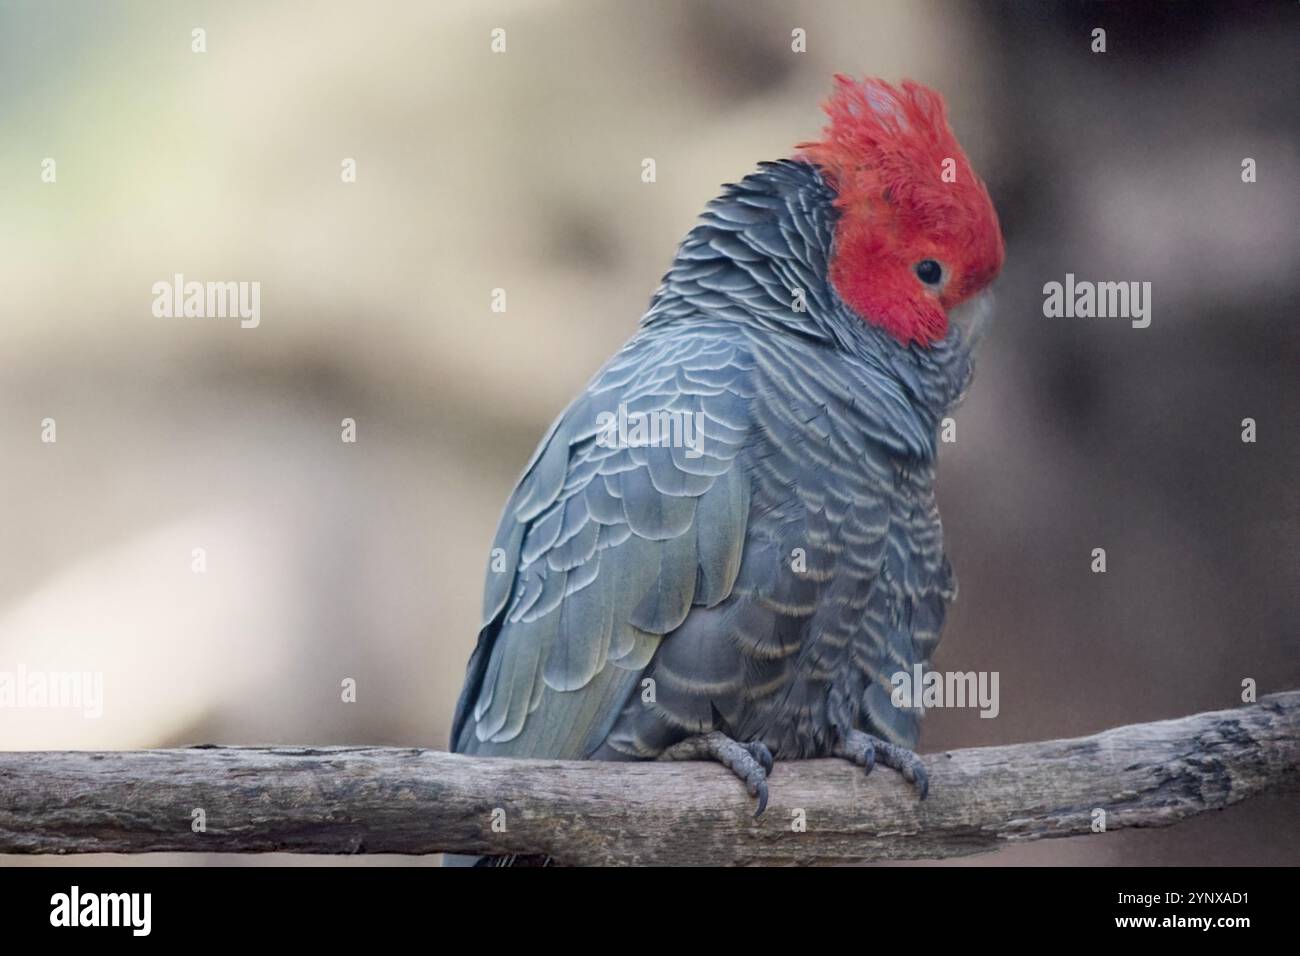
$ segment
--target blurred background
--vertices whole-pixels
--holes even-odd
[[[921,751],[1049,738],[1236,705],[1246,677],[1263,693],[1300,687],[1298,514],[1300,308],[1300,6],[704,1],[645,4],[537,0],[469,3],[0,3],[0,588],[0,669],[103,671],[104,716],[65,710],[0,709],[0,749],[148,748],[201,742],[444,745],[477,624],[482,577],[500,507],[547,424],[632,331],[683,235],[721,185],[817,134],[833,72],[914,78],[946,93],[955,130],[992,190],[1009,246],[993,328],[940,470],[940,503],[961,588],[935,666],[1000,672],[1001,716],[932,710]],[[1132,831],[1013,848],[966,863],[1300,863],[1300,818],[1294,796],[1261,798],[1166,830]],[[1044,282],[1084,279],[1152,282],[1152,323],[1043,317]],[[261,282],[261,321],[154,317],[152,285],[179,273],[188,279]],[[1095,547],[1106,548],[1108,573],[1089,571]],[[640,181],[644,157],[656,159],[657,183]],[[1257,161],[1257,183],[1242,183],[1243,158]],[[507,290],[507,312],[491,311],[492,289]],[[506,30],[506,53],[491,52],[490,31]],[[1240,440],[1245,417],[1257,420],[1257,443]],[[356,443],[341,442],[342,419],[356,419]],[[341,702],[343,679],[356,679],[357,702]],[[44,418],[57,421],[57,443],[41,441]],[[793,29],[806,30],[807,52],[791,52]],[[1091,52],[1096,27],[1106,29],[1106,53]],[[325,862],[277,856],[223,862]],[[206,552],[207,573],[192,571],[194,548]],[[56,160],[56,182],[42,182],[44,159]]]

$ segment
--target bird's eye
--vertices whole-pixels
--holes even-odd
[[[921,260],[914,268],[918,277],[922,282],[928,285],[935,285],[939,284],[943,276],[943,271],[941,265],[936,261],[932,259]]]

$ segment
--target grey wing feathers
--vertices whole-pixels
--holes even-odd
[[[753,364],[742,339],[725,328],[705,325],[692,336],[643,334],[624,347],[552,427],[509,501],[493,546],[496,570],[488,569],[483,626],[453,723],[452,749],[468,753],[580,758],[599,747],[663,636],[680,626],[693,605],[714,606],[729,594],[739,568],[748,510],[748,483],[733,464],[747,436],[747,380]],[[620,404],[629,414],[676,411],[702,426],[702,440],[688,448],[683,441],[638,448],[599,439],[603,413],[618,416]],[[546,719],[528,719],[541,706]]]

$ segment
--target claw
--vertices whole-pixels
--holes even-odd
[[[658,756],[658,760],[714,760],[723,764],[743,781],[750,796],[757,798],[758,806],[754,816],[759,817],[767,807],[769,793],[766,777],[773,767],[773,758],[771,752],[763,743],[758,741],[742,744],[720,732],[714,731],[684,740],[670,747]]]
[[[773,757],[768,747],[760,741],[756,741],[745,745],[750,754],[757,760],[762,767],[766,775],[772,772],[774,765]]]
[[[850,730],[836,745],[834,756],[851,760],[864,768],[865,773],[870,773],[877,762],[898,771],[908,783],[915,787],[920,801],[927,798],[929,786],[928,772],[920,758],[910,750],[857,730]]]
[[[918,764],[914,768],[910,768],[904,771],[904,777],[911,783],[913,783],[918,791],[919,799],[925,800],[928,794],[929,783],[928,776],[928,772],[923,765]]]

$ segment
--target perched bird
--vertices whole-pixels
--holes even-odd
[[[990,197],[949,128],[943,98],[923,85],[840,78],[825,108],[829,118],[821,139],[723,189],[682,243],[635,334],[550,428],[525,469],[500,521],[486,582],[481,630],[454,718],[451,748],[465,754],[605,760],[715,759],[741,778],[763,812],[773,761],[831,756],[896,768],[925,796],[928,777],[914,752],[920,710],[893,704],[891,675],[929,664],[956,588],[945,554],[933,487],[938,427],[969,383],[977,328],[958,321],[957,306],[980,297],[1003,265],[1004,243]]]

